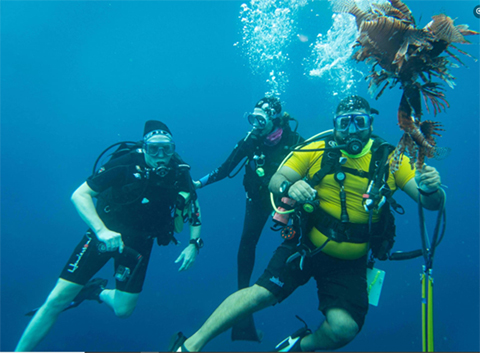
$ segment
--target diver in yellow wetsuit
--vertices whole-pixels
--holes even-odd
[[[367,256],[370,246],[376,258],[385,259],[393,243],[394,229],[393,218],[387,206],[398,207],[391,195],[399,188],[417,202],[420,192],[422,203],[427,210],[439,209],[444,193],[438,191],[441,184],[440,176],[435,168],[427,166],[415,172],[405,155],[397,171],[390,170],[389,156],[394,148],[380,138],[372,135],[373,114],[378,112],[370,107],[366,100],[358,96],[349,96],[340,102],[334,115],[334,126],[333,135],[321,141],[313,142],[303,147],[303,152],[294,152],[290,158],[272,178],[269,187],[273,194],[278,198],[287,196],[299,203],[314,202],[320,205],[310,218],[310,226],[299,251],[299,239],[286,240],[275,252],[265,272],[253,286],[236,292],[230,296],[220,305],[199,330],[188,339],[180,333],[170,349],[176,351],[199,351],[209,341],[247,315],[282,301],[313,277],[317,283],[320,304],[318,308],[326,317],[319,329],[313,332],[306,328],[298,331],[277,345],[276,351],[306,351],[338,349],[353,340],[361,329],[368,309],[368,300],[366,278]]]

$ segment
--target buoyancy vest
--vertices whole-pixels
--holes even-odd
[[[291,147],[304,140],[297,132],[293,131],[289,128],[284,128],[282,139],[276,146],[268,146],[260,141],[253,146],[252,151],[249,152],[248,161],[245,167],[245,173],[243,183],[245,189],[248,195],[252,196],[256,195],[266,199],[267,205],[269,201],[268,183],[277,170],[282,161],[289,152]]]
[[[393,246],[395,234],[395,223],[390,207],[394,208],[398,213],[402,213],[403,209],[393,198],[387,183],[390,174],[389,171],[388,156],[395,149],[382,138],[373,135],[373,143],[371,149],[372,156],[368,171],[365,171],[344,167],[341,162],[342,155],[340,149],[326,149],[322,157],[320,170],[307,182],[313,187],[319,184],[327,174],[349,174],[368,179],[367,188],[363,196],[363,206],[370,215],[368,224],[356,224],[349,222],[346,205],[346,200],[343,188],[344,177],[334,177],[340,187],[341,213],[341,220],[335,218],[319,208],[309,223],[331,240],[338,242],[363,243],[369,242],[374,256],[380,260],[384,260]],[[381,210],[380,221],[372,224],[371,217],[374,209]],[[329,146],[334,136],[328,136],[324,145]]]
[[[112,155],[109,161],[117,160],[126,164],[119,163],[117,167],[124,168],[127,175],[128,181],[120,186],[109,188],[98,195],[96,208],[97,212],[108,228],[121,232],[138,232],[145,236],[156,238],[159,245],[166,245],[172,241],[176,243],[173,232],[180,232],[183,227],[183,223],[189,220],[193,225],[200,225],[198,214],[195,203],[196,199],[196,194],[189,172],[190,166],[184,162],[176,152],[168,164],[169,171],[165,177],[158,177],[153,170],[145,166],[143,152],[138,143],[133,145],[121,145]],[[161,191],[161,195],[154,195],[155,199],[162,199],[161,203],[152,203],[152,207],[148,208],[151,196],[146,194],[152,190]],[[145,219],[145,211],[158,212],[159,218],[152,223],[152,219]],[[134,216],[139,221],[129,221]]]

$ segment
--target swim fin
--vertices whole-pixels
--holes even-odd
[[[263,332],[259,330],[256,330],[253,315],[250,315],[245,318],[233,326],[232,328],[231,341],[252,341],[260,343],[263,338]]]
[[[166,350],[169,352],[190,352],[185,348],[184,343],[187,339],[187,337],[181,332],[176,332],[171,338],[168,349]]]
[[[276,352],[302,352],[300,343],[303,337],[310,335],[312,332],[308,327],[304,321],[297,316],[296,317],[300,320],[306,325],[293,333],[293,334],[286,338],[278,344],[276,346],[274,350]]]
[[[85,300],[95,300],[102,304],[102,302],[99,297],[100,294],[105,288],[108,283],[108,279],[96,278],[86,283],[85,285],[73,300],[63,311],[69,310],[78,306]],[[26,316],[32,316],[41,308],[36,308],[24,314]]]

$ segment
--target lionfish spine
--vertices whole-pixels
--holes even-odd
[[[432,31],[434,35],[436,40],[443,40],[450,44],[451,43],[468,43],[458,28],[454,26],[453,21],[451,18],[443,14],[432,16],[432,21],[425,26]]]
[[[412,128],[408,131],[406,131],[410,136],[415,143],[419,146],[421,146],[427,149],[427,151],[434,151],[435,147],[433,146],[428,142],[423,134],[417,126],[415,124],[414,128]]]
[[[389,1],[392,5],[394,7],[400,11],[405,17],[405,19],[406,19],[414,24],[415,24],[415,21],[411,12],[409,8],[400,0],[389,0]]]
[[[430,114],[430,110],[428,104],[427,97],[426,93],[425,93],[422,91],[421,90],[423,100],[424,102],[424,104],[427,110],[428,114]]]

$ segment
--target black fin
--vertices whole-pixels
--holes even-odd
[[[36,308],[26,313],[25,316],[32,316],[41,308]]]
[[[85,300],[95,300],[102,304],[102,302],[99,297],[99,295],[105,288],[108,283],[108,279],[96,278],[86,283],[85,285],[73,300],[63,311],[69,310],[74,308],[78,306]],[[25,316],[33,316],[40,308],[40,307],[32,310],[26,313]]]
[[[236,324],[232,327],[232,332],[231,337],[232,341],[252,341],[260,343],[263,337],[263,332],[259,330],[256,330],[252,314],[248,316]]]
[[[77,295],[72,302],[70,306],[65,309],[66,310],[77,306],[85,300],[95,300],[102,304],[102,302],[99,297],[100,294],[105,288],[108,283],[108,279],[96,278],[86,283],[82,289]]]
[[[181,332],[176,332],[171,338],[167,351],[170,352],[177,352],[180,347],[181,347],[181,352],[187,352],[189,351],[185,348],[184,343],[187,339],[187,337]]]

